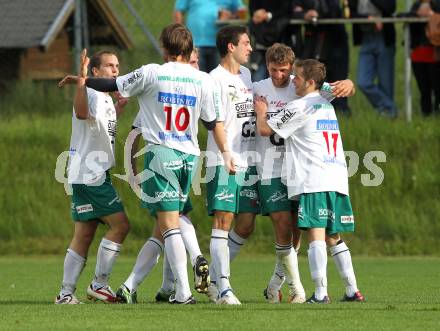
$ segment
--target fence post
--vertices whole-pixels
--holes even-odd
[[[74,26],[74,35],[75,51],[74,58],[75,56],[74,62],[75,60],[75,71],[76,73],[79,69],[80,63],[80,56],[82,49],[82,28],[81,23],[82,19],[81,18],[82,6],[81,4],[82,0],[75,0]]]
[[[412,103],[411,80],[411,64],[410,36],[409,23],[404,23],[404,37],[405,59],[405,102],[406,118],[407,122],[412,122]],[[407,10],[409,11],[411,8],[412,0],[406,0]]]

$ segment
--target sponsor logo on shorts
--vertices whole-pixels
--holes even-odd
[[[78,214],[90,212],[94,211],[93,210],[93,206],[91,204],[88,204],[84,205],[78,206],[77,205],[76,210]]]
[[[163,162],[163,167],[170,170],[174,170],[181,169],[183,166],[183,160],[171,160],[173,161]]]
[[[276,202],[281,200],[285,200],[287,197],[287,193],[284,193],[280,191],[277,191],[269,197],[266,201],[267,203],[272,202]]]
[[[184,163],[183,160],[173,160],[171,161],[163,162],[162,164],[165,169],[172,170],[178,170],[183,168],[188,170],[192,170],[194,166],[194,162],[192,161],[191,161]]]
[[[161,192],[163,191],[159,192],[155,192],[155,198],[162,201],[174,201],[178,200],[182,201],[186,201],[188,197],[187,195],[179,194],[179,192],[175,191],[169,191]]]
[[[320,208],[318,212],[319,214],[319,218],[321,219],[325,219],[330,218],[332,222],[333,221],[335,220],[335,214],[332,210],[328,209],[322,209]]]
[[[303,214],[303,207],[301,206],[299,206],[298,211],[298,217],[299,219],[303,219],[304,215]]]
[[[341,216],[340,219],[341,224],[349,224],[354,223],[354,216],[352,215],[348,216]]]
[[[242,189],[239,195],[241,196],[239,197],[246,197],[252,199],[256,199],[258,198],[258,194],[256,190],[244,189],[243,191]]]
[[[226,189],[223,190],[223,191],[219,193],[214,196],[217,200],[222,201],[233,202],[234,194],[229,194],[228,190]]]

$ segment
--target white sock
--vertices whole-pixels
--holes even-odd
[[[155,265],[156,265],[163,250],[163,245],[160,240],[153,237],[148,239],[139,252],[134,266],[131,273],[127,279],[124,283],[125,287],[131,292],[136,291],[138,287],[143,281],[151,271]]]
[[[294,249],[292,249],[292,245],[284,245],[276,244],[275,247],[276,248],[277,264],[281,264],[288,284],[289,290],[290,295],[292,296],[296,294],[305,295],[305,292],[302,284],[300,280],[298,265],[297,255]]]
[[[212,256],[211,254],[211,262],[209,266],[210,282],[216,285],[217,283],[217,275],[215,266],[213,262]],[[211,250],[211,246],[210,244],[210,248]],[[212,238],[211,241],[212,243]],[[210,253],[212,254],[212,252]]]
[[[202,255],[198,242],[196,234],[195,229],[190,219],[184,215],[180,215],[179,221],[181,232],[185,247],[190,257],[191,265],[194,266],[197,257]]]
[[[346,295],[351,297],[358,291],[356,279],[352,263],[351,255],[348,247],[345,242],[341,242],[334,246],[330,247],[330,252],[333,258],[340,276],[344,282],[346,289]]]
[[[313,241],[309,243],[308,257],[310,270],[312,279],[315,285],[315,299],[321,300],[328,295],[327,290],[327,279],[326,272],[327,260],[326,241]]]
[[[172,271],[169,261],[166,254],[164,254],[163,261],[163,275],[161,289],[165,290],[167,292],[171,292],[175,290],[175,278]]]
[[[240,236],[233,229],[229,232],[228,239],[228,243],[230,258],[231,263],[238,254],[242,246],[243,246],[247,239],[243,238]]]
[[[81,256],[71,249],[67,249],[67,250],[64,262],[63,278],[61,290],[59,295],[73,294],[75,291],[77,282],[79,277],[84,267],[87,259]]]
[[[229,282],[230,272],[230,256],[228,244],[228,231],[217,229],[212,229],[212,233],[210,245],[210,250],[212,262],[214,266],[215,271],[217,275],[217,283],[216,283],[220,293],[231,287]]]
[[[285,280],[285,277],[283,267],[281,263],[277,257],[276,261],[274,271],[272,276],[269,282],[269,287],[270,287],[276,290],[280,290]]]
[[[181,234],[180,227],[175,229],[170,229],[164,232],[163,236],[165,243],[165,251],[171,267],[174,276],[176,280],[176,292],[175,297],[177,301],[182,302],[187,300],[191,295],[191,293],[188,281],[187,266],[187,258],[184,243]]]
[[[110,241],[109,239],[103,238],[98,249],[96,266],[95,271],[95,277],[92,283],[93,288],[96,289],[108,285],[108,280],[112,270],[115,261],[120,252],[122,245],[118,243]]]

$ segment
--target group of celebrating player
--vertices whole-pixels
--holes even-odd
[[[76,83],[68,175],[73,190],[72,211],[75,227],[74,236],[65,257],[62,287],[54,303],[61,304],[80,304],[74,294],[79,276],[84,267],[89,247],[100,221],[110,226],[99,246],[94,279],[87,289],[88,299],[110,302],[136,303],[138,287],[157,263],[164,250],[163,282],[155,300],[179,304],[195,304],[189,285],[187,270],[187,251],[194,269],[195,289],[218,304],[240,304],[230,283],[230,264],[253,231],[257,214],[269,215],[274,225],[276,260],[274,272],[264,292],[268,301],[275,304],[281,301],[281,287],[285,281],[289,287],[289,303],[329,303],[326,271],[328,246],[345,286],[344,301],[365,301],[357,286],[349,250],[338,233],[354,231],[354,219],[349,197],[347,168],[337,118],[330,102],[334,97],[351,96],[354,92],[353,83],[349,80],[325,84],[325,66],[316,60],[295,61],[294,51],[282,44],[275,44],[267,50],[266,61],[270,78],[252,84],[249,70],[243,66],[248,60],[252,50],[246,27],[226,26],[217,33],[217,46],[222,62],[208,75],[189,64],[194,54],[191,33],[181,24],[171,24],[163,29],[160,39],[166,63],[146,65],[124,76],[120,76],[117,56],[110,52],[99,52],[89,59],[85,51],[81,54],[81,67],[78,76],[67,76],[59,84]],[[135,160],[139,136],[135,137],[132,146],[132,183],[142,200],[142,206],[148,209],[156,220],[152,235],[141,249],[131,274],[114,294],[107,282],[129,228],[129,224],[118,196],[111,183],[109,170],[114,164],[114,142],[117,118],[128,97],[137,96],[140,110],[133,125],[134,137],[139,131],[146,144],[144,170],[138,174]],[[188,197],[200,154],[197,138],[199,118],[208,130],[206,161],[208,214],[212,216],[212,232],[210,246],[211,265],[202,255],[192,223],[187,214],[192,208]],[[308,259],[315,290],[308,300],[299,276],[297,255],[301,234],[300,229],[307,230],[309,240]],[[114,104],[108,92],[116,92],[118,101]],[[92,76],[88,77],[89,63]]]

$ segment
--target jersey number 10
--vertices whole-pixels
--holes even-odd
[[[174,118],[174,122],[175,128],[179,131],[185,131],[187,128],[189,124],[190,120],[190,114],[187,108],[183,107],[180,107],[175,114]],[[168,132],[172,130],[171,125],[173,120],[172,107],[170,106],[166,106],[165,105],[164,110],[166,114],[166,123],[165,128]]]

